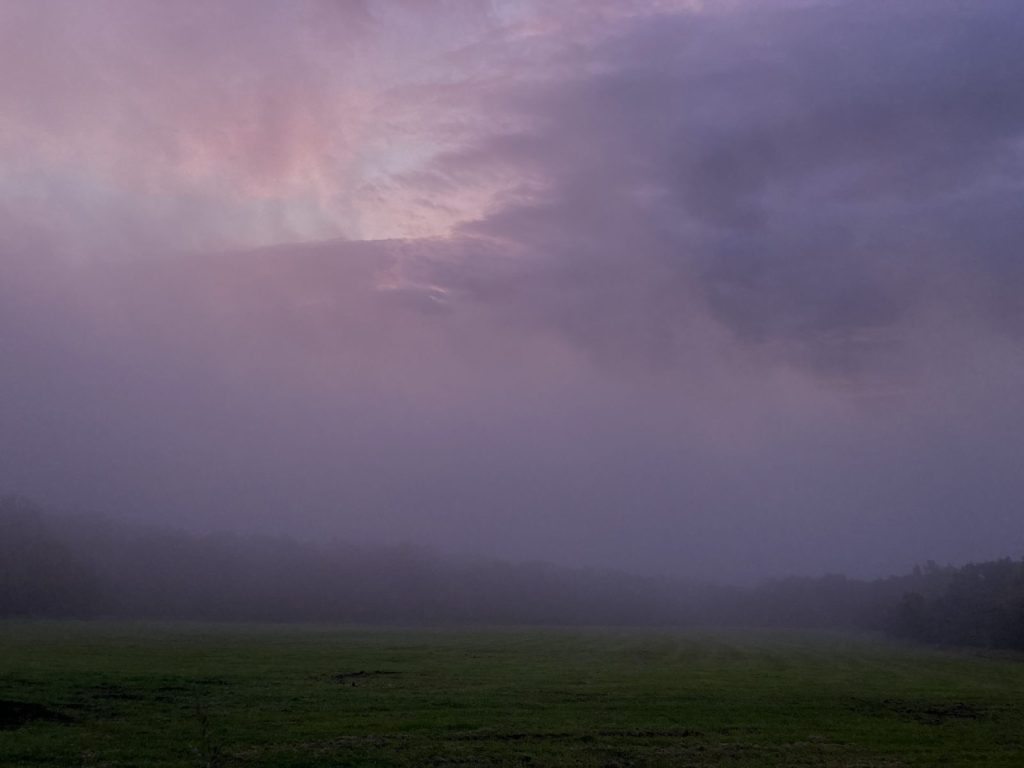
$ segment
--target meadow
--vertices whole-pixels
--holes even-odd
[[[631,630],[377,630],[335,627],[8,621],[0,623],[0,766],[211,768],[215,766],[859,766],[1020,766],[1024,760],[1024,665],[1020,657],[902,645],[872,637],[786,632],[662,632]]]

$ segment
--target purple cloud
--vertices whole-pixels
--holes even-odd
[[[1019,193],[1024,101],[1018,94],[1024,14],[1013,4],[847,2],[705,5],[701,11],[664,3],[611,4],[591,18],[582,4],[502,4],[483,14],[440,2],[431,40],[407,35],[415,7],[399,4],[215,4],[200,11],[132,3],[2,5],[8,44],[0,91],[13,107],[0,124],[0,151],[11,169],[0,178],[0,434],[0,487],[54,502],[206,528],[234,527],[428,543],[441,548],[724,579],[831,570],[878,575],[927,558],[956,560],[1014,554],[1024,543],[1016,518],[1024,490],[1016,465],[1024,425]],[[368,241],[338,238],[359,216],[431,218],[459,222],[446,236]],[[213,248],[212,244],[264,242],[287,238],[270,248]]]

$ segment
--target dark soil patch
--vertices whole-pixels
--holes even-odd
[[[14,730],[32,722],[44,722],[66,724],[73,722],[71,718],[63,714],[36,703],[7,700],[0,700],[0,730]]]
[[[858,700],[854,700],[851,708],[878,716],[894,716],[932,725],[938,725],[951,720],[977,720],[987,716],[981,709],[963,702],[944,702],[940,703],[899,699],[886,699],[879,701]]]
[[[360,681],[386,676],[390,676],[398,674],[397,672],[388,670],[381,670],[365,671],[361,670],[359,671],[334,674],[331,679],[335,682],[341,684],[350,684],[354,686]]]

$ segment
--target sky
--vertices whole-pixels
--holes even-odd
[[[0,0],[0,488],[67,510],[95,511],[161,525],[417,544],[434,550],[733,582],[795,574],[889,575],[930,559],[957,563],[1024,553],[1024,4],[1010,0],[218,0]]]

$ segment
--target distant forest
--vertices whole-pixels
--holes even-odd
[[[1024,561],[1008,559],[959,567],[928,564],[903,575],[870,581],[856,580],[839,575],[771,580],[750,588],[703,585],[609,571],[565,568],[539,563],[516,564],[440,556],[412,547],[361,547],[339,542],[311,544],[285,538],[200,535],[116,522],[102,517],[53,515],[20,498],[0,499],[0,616],[167,619],[279,622],[352,622],[382,624],[462,624],[653,626],[733,626],[854,629],[880,631],[904,638],[934,643],[1024,649]]]

